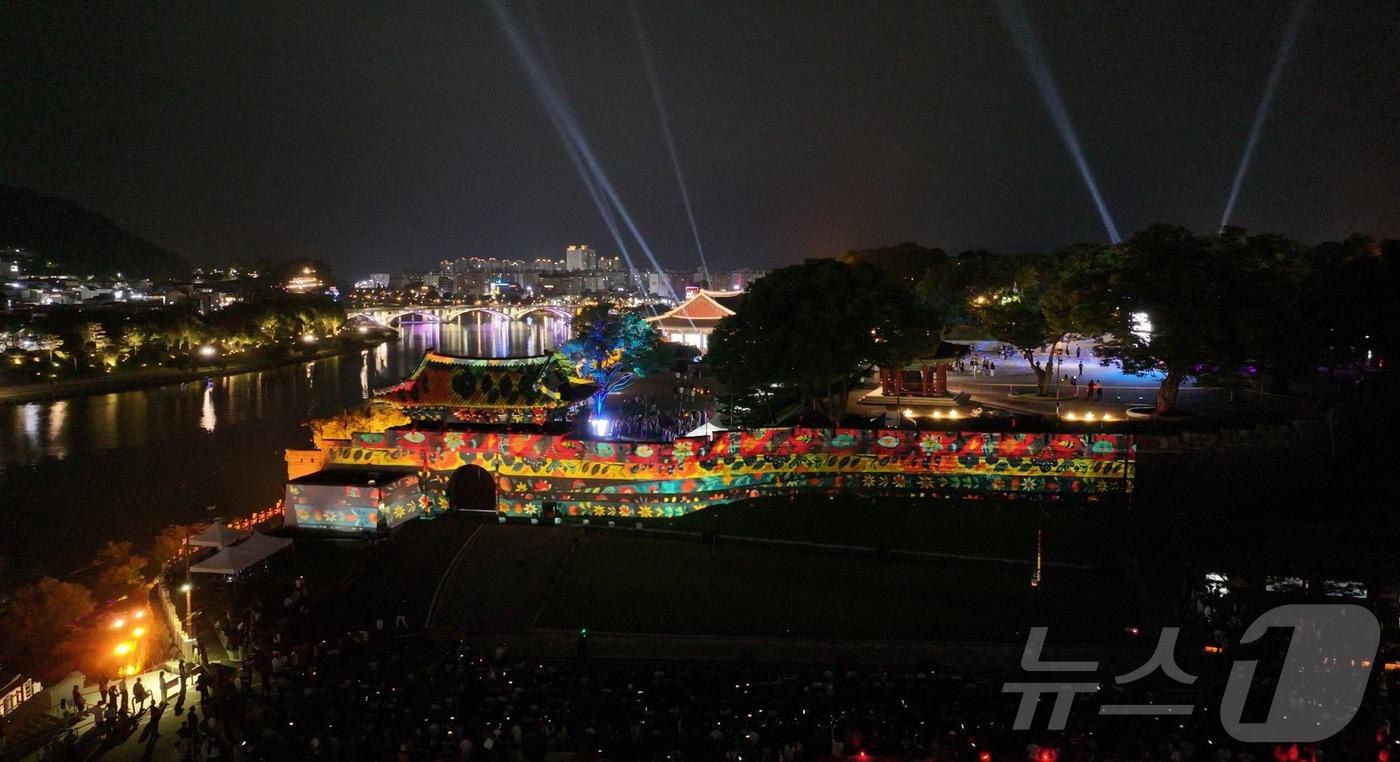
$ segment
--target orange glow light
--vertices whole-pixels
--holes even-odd
[[[142,637],[145,633],[145,629],[141,627],[133,628],[132,636],[138,638]]]
[[[124,656],[131,652],[132,648],[132,643],[124,642],[118,644],[114,649],[114,654],[118,656]]]

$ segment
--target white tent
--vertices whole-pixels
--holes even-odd
[[[249,539],[240,544],[224,548],[209,558],[190,567],[191,572],[218,574],[226,575],[237,574],[261,562],[277,552],[291,546],[293,541],[287,538],[275,538],[255,532]]]
[[[189,538],[189,544],[193,546],[224,548],[232,545],[250,536],[249,532],[230,528],[221,522],[215,522],[199,533]]]
[[[684,437],[695,437],[710,436],[716,433],[727,431],[727,429],[710,422],[707,419],[702,425],[684,435]]]

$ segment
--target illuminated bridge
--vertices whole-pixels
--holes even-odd
[[[369,321],[379,325],[390,326],[405,322],[445,323],[473,313],[483,313],[490,316],[522,321],[532,316],[546,316],[570,321],[575,313],[570,307],[553,305],[486,305],[458,306],[391,306],[356,308],[347,311],[347,321]]]

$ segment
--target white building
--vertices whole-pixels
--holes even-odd
[[[738,291],[717,291],[699,290],[696,294],[668,312],[647,319],[667,341],[697,347],[702,354],[708,350],[708,338],[720,320],[734,314],[742,293]]]
[[[570,272],[579,271],[589,271],[598,269],[598,256],[596,250],[586,245],[571,245],[566,248],[565,257],[565,270]]]

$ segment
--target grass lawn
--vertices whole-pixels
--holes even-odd
[[[654,522],[658,526],[688,531],[905,550],[1033,560],[1037,528],[1043,529],[1046,561],[1097,566],[1134,543],[1137,532],[1132,512],[1123,504],[978,500],[946,500],[903,498],[866,498],[847,496],[798,495],[795,499],[770,498],[708,508],[678,519]]]
[[[538,627],[568,629],[588,627],[598,631],[704,635],[779,636],[864,640],[1023,641],[1028,626],[1047,625],[1055,642],[1107,641],[1133,622],[1136,609],[1121,578],[1090,572],[1050,569],[1040,590],[1030,588],[1028,567],[992,563],[879,559],[805,550],[743,545],[716,545],[603,531],[588,532],[540,615]]]
[[[360,540],[337,540],[307,537],[297,539],[297,562],[313,596],[319,600],[318,619],[332,631],[371,628],[377,618],[384,618],[389,627],[401,605],[414,625],[423,623],[433,593],[445,570],[468,536],[483,521],[481,517],[449,514],[429,521],[415,520],[407,523],[386,543],[373,547]],[[286,587],[272,590],[277,599],[286,593]]]

